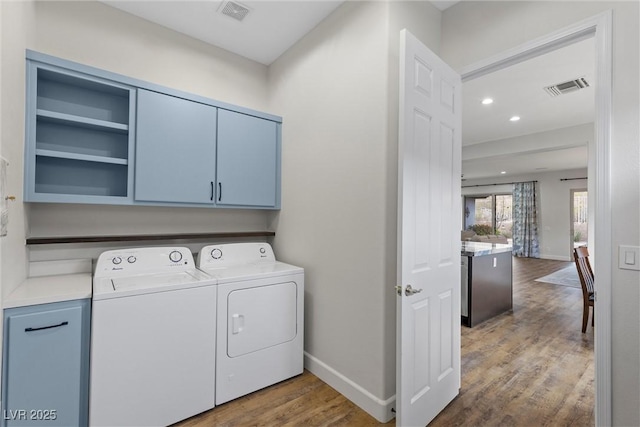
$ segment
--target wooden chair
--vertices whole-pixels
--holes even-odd
[[[583,313],[582,332],[585,334],[589,315],[589,307],[593,307],[592,324],[592,328],[594,325],[594,317],[595,313],[594,300],[594,274],[590,265],[588,249],[585,247],[579,247],[574,249],[574,258],[581,284],[583,296]]]

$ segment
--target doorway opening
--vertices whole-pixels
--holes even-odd
[[[596,281],[595,286],[598,297],[599,313],[594,330],[597,337],[595,344],[595,425],[609,425],[612,419],[611,404],[612,389],[611,378],[611,288],[610,279],[612,272],[612,244],[610,232],[611,223],[610,194],[611,171],[609,165],[611,138],[610,134],[612,113],[612,11],[607,11],[556,32],[467,67],[461,73],[463,82],[497,71],[526,60],[591,37],[595,37],[596,65],[598,71],[595,78],[595,138],[589,146],[588,173],[589,177],[589,192],[594,200],[598,200],[598,204],[592,207],[592,213],[594,226],[591,241],[598,244],[597,259],[594,255],[595,267],[603,281]]]
[[[588,245],[588,223],[589,219],[588,210],[588,193],[587,189],[571,189],[570,204],[571,221],[570,225],[571,251],[574,248]]]

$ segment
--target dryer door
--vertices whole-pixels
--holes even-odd
[[[272,285],[241,289],[230,292],[227,299],[227,356],[233,358],[291,341],[297,336],[297,288],[294,281]]]

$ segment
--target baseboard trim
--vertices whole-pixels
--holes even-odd
[[[545,254],[541,254],[540,257],[542,259],[554,260],[561,261],[572,261],[571,257],[567,256],[549,255]]]
[[[382,423],[386,423],[395,417],[395,414],[391,411],[395,404],[395,395],[385,400],[379,399],[361,386],[328,365],[304,351],[304,364],[305,368],[344,396],[352,402]]]

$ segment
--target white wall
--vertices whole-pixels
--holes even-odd
[[[2,1],[2,21],[0,26],[2,59],[0,63],[2,83],[2,91],[0,101],[0,113],[3,121],[1,130],[2,154],[10,164],[7,173],[7,193],[17,197],[16,202],[9,204],[9,216],[8,235],[0,240],[2,248],[1,271],[2,288],[0,293],[4,296],[25,278],[27,270],[27,250],[24,243],[26,225],[25,216],[25,206],[22,202],[22,188],[25,94],[25,79],[24,50],[26,45],[32,41],[27,29],[33,27],[35,10],[33,4]]]
[[[463,187],[466,186],[488,184],[499,184],[505,182],[537,181],[538,211],[538,228],[541,258],[567,261],[571,261],[572,245],[570,238],[571,219],[570,206],[571,189],[587,189],[587,179],[574,179],[588,176],[586,168],[581,170],[558,171],[544,173],[512,176],[479,180],[467,180],[463,182],[462,195],[476,195],[512,192],[512,185],[493,185],[478,187]],[[572,179],[568,181],[561,181],[561,179]]]
[[[283,260],[305,267],[305,338],[306,366],[330,384],[334,381],[352,382],[379,400],[389,397],[385,384],[385,298],[385,265],[386,207],[388,202],[386,174],[387,130],[387,100],[386,96],[387,48],[386,5],[382,3],[355,2],[344,4],[274,63],[269,71],[273,110],[285,117],[283,128],[282,187],[282,210],[274,220],[277,232],[273,245]]]
[[[277,233],[274,242],[276,250],[284,260],[305,267],[306,299],[305,351],[308,368],[380,420],[389,420],[395,392],[395,301],[397,222],[397,140],[399,31],[406,26],[437,52],[439,43],[440,13],[427,2],[347,2],[275,62],[269,71],[273,110],[284,117],[282,211],[273,217]]]
[[[613,424],[623,426],[640,425],[640,310],[640,274],[636,271],[618,269],[618,245],[640,245],[640,195],[639,94],[639,2],[519,2],[464,1],[443,12],[441,55],[448,63],[458,69],[569,25],[607,10],[613,10],[613,108],[611,156],[612,181],[611,185],[612,247],[613,272],[609,280],[612,286],[612,402]]]
[[[258,110],[265,110],[268,104],[267,71],[265,66],[139,18],[95,1],[70,2],[66,1],[47,1],[35,3],[35,20],[32,28],[34,40],[27,48],[173,88]]]
[[[2,294],[7,295],[25,278],[28,255],[24,237],[132,234],[265,230],[270,213],[264,211],[193,208],[164,208],[53,204],[24,204],[22,200],[25,82],[25,49],[30,49],[144,80],[249,108],[266,111],[268,104],[267,70],[265,66],[195,40],[95,1],[69,2],[2,2],[2,114],[4,126],[2,130],[3,153],[11,163],[8,177],[10,192],[19,198],[12,205],[9,236],[2,239],[3,254],[2,261]],[[72,257],[79,253],[93,256],[108,245],[92,247],[68,245],[34,249],[34,258]]]

